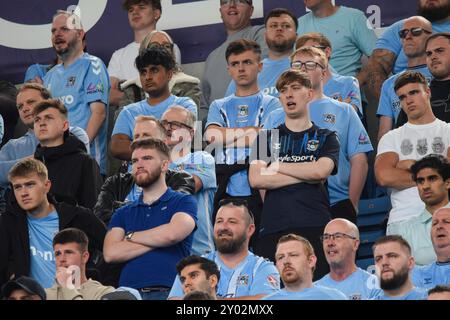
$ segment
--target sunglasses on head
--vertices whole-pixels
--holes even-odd
[[[250,211],[248,201],[244,199],[236,198],[226,198],[219,201],[219,208],[226,205],[240,206],[244,206],[247,210],[253,221],[254,221],[254,216],[252,212]]]
[[[430,34],[433,33],[420,27],[415,27],[417,28],[405,29],[400,30],[398,34],[399,34],[400,38],[405,39],[410,31],[412,36],[417,37],[421,35],[422,35],[423,32]]]

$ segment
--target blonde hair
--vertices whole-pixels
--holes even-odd
[[[307,55],[311,57],[318,57],[320,62],[322,66],[326,69],[328,68],[328,61],[324,52],[317,48],[309,46],[305,46],[307,47],[302,47],[298,49],[290,56],[290,60],[292,61],[296,55],[302,54]]]

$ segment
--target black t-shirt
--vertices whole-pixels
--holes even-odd
[[[430,82],[431,98],[431,104],[434,115],[439,119],[448,123],[450,122],[450,80],[439,81],[434,79]],[[405,111],[401,110],[397,119],[396,128],[400,127],[407,122],[407,117]]]
[[[313,227],[324,226],[330,220],[328,191],[326,185],[322,183],[317,184],[299,183],[272,190],[267,190],[262,213],[260,235],[270,234],[294,227]],[[333,160],[334,166],[332,174],[336,174],[339,158],[339,142],[335,133],[326,129],[321,129],[315,125],[303,132],[292,132],[283,124],[278,127],[278,139],[274,131],[265,130],[260,133],[252,149],[251,159],[258,159],[270,163],[276,161],[288,163],[297,163],[317,161],[320,157],[327,157]]]

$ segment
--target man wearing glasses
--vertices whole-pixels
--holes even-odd
[[[348,103],[352,105],[357,113],[362,119],[363,113],[360,89],[358,81],[355,77],[349,76],[344,76],[337,73],[329,63],[328,68],[325,70],[325,74],[323,88],[325,95],[339,101]],[[304,34],[297,38],[295,45],[296,49],[306,46],[311,46],[321,50],[326,54],[328,64],[332,55],[332,46],[330,41],[323,34],[315,32]]]
[[[358,227],[355,224],[345,219],[337,219],[332,220],[328,223],[321,238],[326,259],[330,267],[330,273],[314,283],[323,286],[337,289],[345,294],[351,300],[367,300],[379,293],[378,282],[376,276],[365,271],[356,266],[355,262],[356,254],[360,243]]]
[[[121,160],[130,161],[131,157],[130,145],[133,137],[133,130],[135,123],[135,118],[140,115],[151,115],[160,120],[163,113],[172,105],[179,105],[184,107],[191,111],[197,116],[197,107],[195,103],[192,99],[185,97],[178,97],[172,94],[169,89],[169,82],[173,74],[175,63],[171,54],[162,48],[149,48],[136,58],[136,66],[139,71],[142,87],[149,97],[139,102],[128,105],[121,111],[117,119],[112,133],[111,146],[111,152],[113,156]]]
[[[187,109],[180,106],[172,106],[162,116],[161,124],[167,132],[167,137],[166,142],[171,150],[171,162],[168,167],[175,172],[186,172],[192,175],[195,182],[195,190],[194,195],[196,199],[198,208],[197,215],[198,223],[195,231],[191,250],[192,254],[202,255],[214,251],[213,234],[213,224],[212,217],[213,213],[214,195],[217,188],[216,183],[215,160],[208,152],[202,151],[191,152],[192,148],[192,142],[194,137],[195,115]]]
[[[277,97],[279,94],[275,87],[278,78],[282,73],[290,68],[290,56],[292,53],[297,34],[296,32],[298,25],[297,19],[291,11],[283,8],[278,8],[270,11],[265,18],[265,38],[268,48],[268,57],[262,60],[262,70],[258,76],[258,85],[261,91],[265,94]],[[233,94],[236,90],[236,83],[232,80],[226,92],[225,97]]]
[[[415,16],[405,20],[402,28],[399,32],[404,52],[408,60],[408,65],[407,70],[412,70],[422,73],[427,79],[428,83],[430,83],[432,76],[427,66],[426,59],[426,43],[428,38],[432,32],[432,27],[430,22],[424,18],[419,16]],[[380,98],[377,111],[377,115],[379,118],[378,141],[387,132],[393,128],[401,109],[400,101],[394,90],[394,86],[395,80],[406,70],[392,76],[385,81],[382,86]]]
[[[352,105],[337,101],[324,95],[323,90],[323,82],[328,64],[325,54],[319,49],[312,47],[304,47],[297,50],[291,57],[291,68],[304,71],[310,76],[314,94],[309,106],[310,117],[312,122],[320,128],[325,128],[336,132],[340,141],[339,170],[337,174],[328,178],[328,188],[330,200],[332,218],[345,218],[356,223],[357,209],[361,193],[365,183],[368,169],[367,154],[373,150],[368,134]],[[263,127],[268,129],[275,128],[284,122],[285,114],[283,110],[276,110],[269,115]]]
[[[226,40],[218,47],[209,54],[205,63],[205,68],[201,82],[202,86],[202,92],[204,96],[206,105],[209,106],[213,101],[224,97],[227,87],[231,80],[231,78],[227,71],[227,66],[223,58],[227,48],[230,43],[239,39],[248,39],[256,41],[261,46],[263,58],[267,56],[267,49],[264,37],[264,26],[251,26],[251,17],[253,13],[253,9],[252,0],[220,0],[220,13],[227,35]],[[203,120],[207,118],[207,114],[201,114],[199,118]]]
[[[220,207],[217,213],[214,226],[214,241],[217,249],[204,257],[215,262],[219,268],[220,272],[220,278],[217,288],[217,297],[221,299],[244,300],[253,300],[260,299],[266,295],[273,293],[279,290],[280,286],[280,277],[276,268],[273,263],[263,258],[253,254],[249,249],[249,241],[255,230],[254,217],[249,209],[246,201],[241,199],[225,199],[220,202]],[[184,296],[182,285],[178,276],[173,285],[169,295],[169,299],[180,299]]]

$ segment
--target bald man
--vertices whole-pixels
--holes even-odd
[[[414,16],[405,20],[403,26],[399,32],[401,39],[403,50],[408,60],[408,68],[404,71],[412,70],[422,73],[430,83],[432,76],[427,66],[426,57],[426,42],[432,31],[431,22],[420,16]],[[377,111],[377,115],[379,119],[378,141],[387,132],[392,129],[397,119],[401,109],[400,101],[394,90],[394,86],[395,80],[405,71],[390,77],[383,83]]]
[[[412,280],[415,286],[430,289],[438,285],[450,285],[450,208],[444,208],[446,207],[436,210],[432,216],[431,239],[437,258],[435,262],[425,266],[417,266],[413,269]]]
[[[326,259],[330,267],[330,273],[326,275],[315,283],[315,284],[337,289],[345,294],[351,300],[363,300],[372,298],[380,292],[376,276],[357,267],[355,263],[356,253],[360,244],[359,235],[359,231],[356,225],[348,220],[339,218],[330,221],[326,226],[323,234],[321,238]]]

